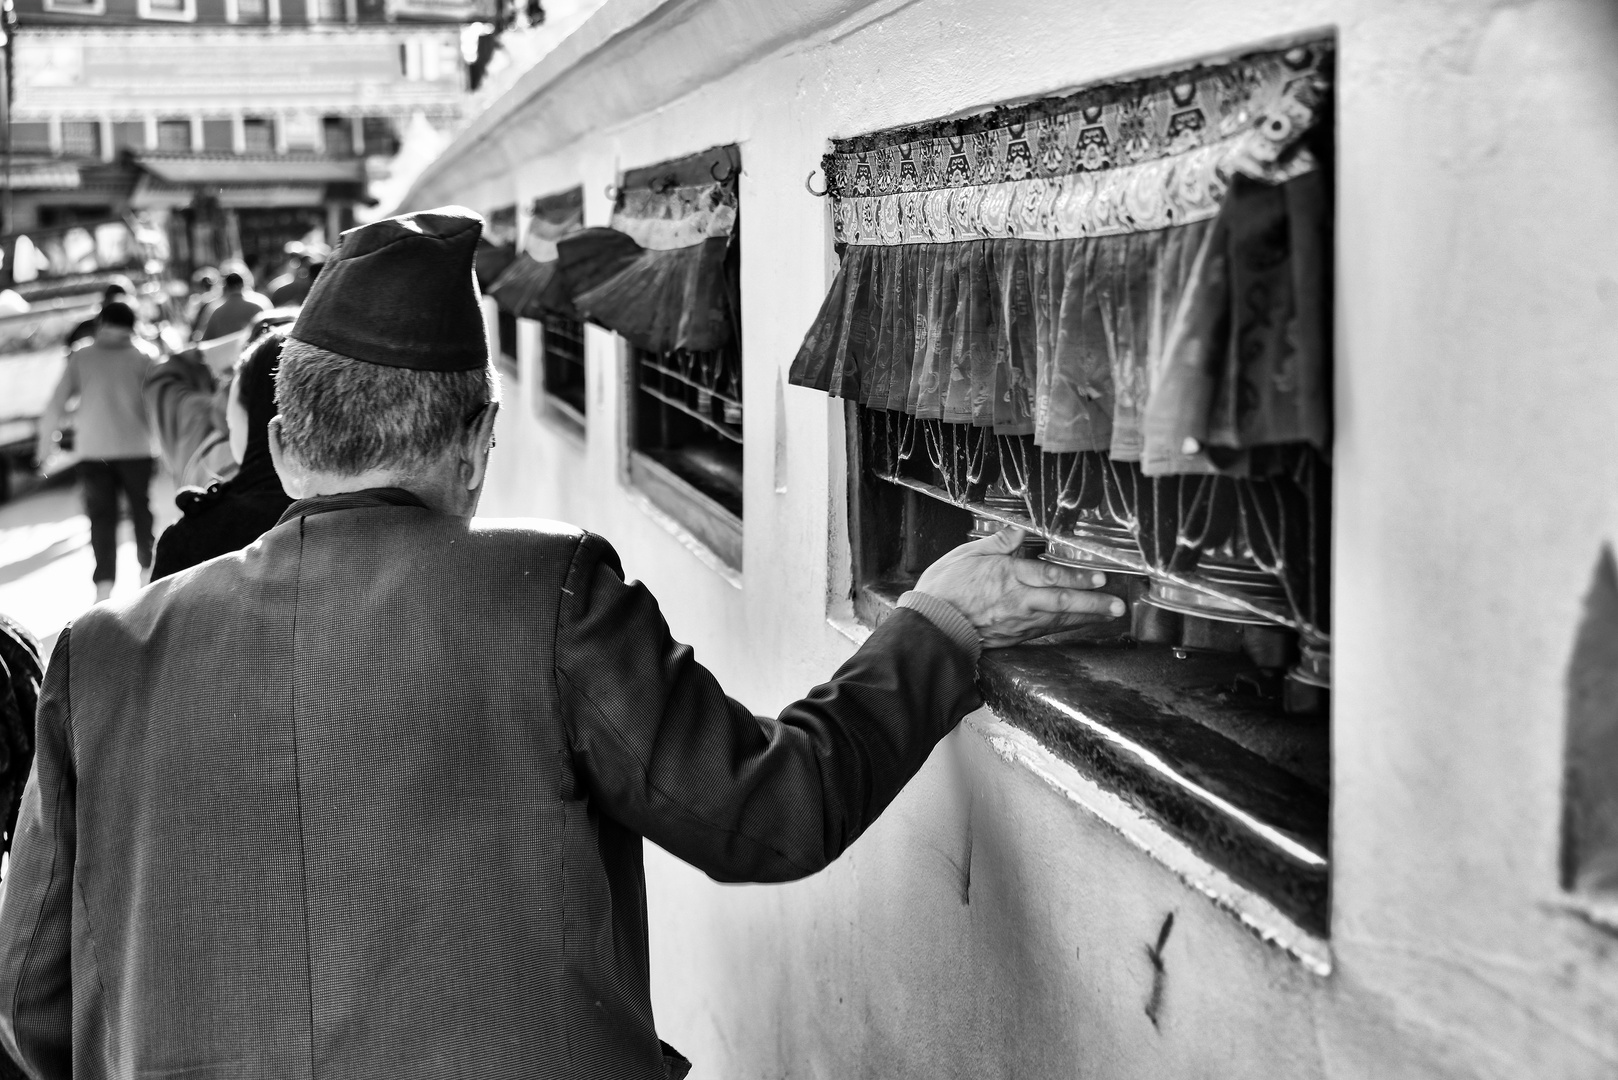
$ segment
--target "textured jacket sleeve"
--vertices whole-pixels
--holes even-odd
[[[973,657],[920,613],[898,609],[831,678],[773,719],[757,716],[724,694],[713,675],[695,660],[691,649],[673,640],[656,602],[643,584],[625,584],[613,549],[597,536],[585,536],[574,556],[556,630],[556,674],[578,771],[599,811],[722,881],[777,881],[804,877],[826,866],[856,839],[924,763],[935,743],[980,702],[974,685]]]
[[[72,1073],[72,1002],[70,956],[75,835],[75,791],[69,708],[69,631],[63,630],[48,666],[39,704],[33,768],[24,793],[9,869],[0,892],[0,1043],[35,1078],[69,1078]]]

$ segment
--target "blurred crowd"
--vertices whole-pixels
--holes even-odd
[[[34,459],[47,477],[75,469],[90,526],[97,600],[110,596],[116,576],[116,531],[124,512],[132,522],[143,583],[244,545],[271,526],[289,503],[268,456],[264,432],[275,410],[273,384],[282,333],[295,317],[329,253],[322,246],[289,243],[281,271],[259,291],[252,273],[240,262],[198,269],[188,289],[138,288],[125,278],[106,285],[97,313],[74,326],[66,336],[67,361],[39,419]],[[149,497],[153,474],[161,468],[174,479],[181,518],[155,538]]]

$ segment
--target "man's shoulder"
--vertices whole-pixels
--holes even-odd
[[[319,544],[332,544],[357,553],[356,543],[367,548],[378,545],[421,552],[434,551],[459,563],[468,558],[492,568],[500,563],[519,567],[531,558],[558,559],[593,558],[610,549],[597,535],[563,521],[522,517],[477,517],[470,520],[430,511],[418,506],[368,504],[302,515],[302,520],[312,528],[305,534]]]
[[[477,517],[470,522],[469,533],[481,543],[492,546],[503,546],[516,549],[527,548],[550,551],[573,550],[592,534],[569,523],[555,520],[523,517],[493,518]]]
[[[191,622],[187,609],[211,596],[226,596],[236,591],[233,583],[240,577],[237,570],[218,560],[218,566],[203,563],[152,583],[133,595],[100,602],[83,613],[70,624],[74,655],[88,649],[103,664],[111,656],[138,654],[162,637],[166,628],[188,626]]]

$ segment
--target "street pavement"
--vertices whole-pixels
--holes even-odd
[[[93,558],[89,541],[89,528],[76,487],[67,483],[39,489],[0,506],[0,610],[16,619],[37,636],[47,657],[62,627],[94,603]],[[141,587],[131,525],[126,519],[120,522],[117,573],[113,598],[130,597]],[[166,476],[159,476],[152,485],[151,500],[157,534],[179,515],[173,503],[174,487]]]

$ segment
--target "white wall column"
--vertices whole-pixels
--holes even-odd
[[[152,151],[159,148],[158,127],[158,117],[154,114],[148,114],[143,118],[145,150]]]
[[[352,117],[353,144],[354,154],[358,156],[364,156],[365,152],[364,117],[357,114]]]
[[[201,152],[204,148],[204,134],[203,117],[199,114],[193,114],[189,117],[191,132],[190,143],[192,152]]]
[[[48,122],[48,143],[50,151],[53,155],[59,155],[63,153],[62,119],[60,115],[52,115]]]
[[[246,144],[244,118],[242,113],[238,110],[231,116],[232,130],[232,148],[234,153],[241,154],[246,153]]]
[[[100,146],[102,159],[105,163],[115,161],[116,153],[113,138],[113,127],[111,119],[106,116],[102,116],[98,120],[100,136]]]
[[[282,20],[281,0],[268,0],[267,11],[268,22],[271,24],[280,24]]]
[[[278,112],[273,115],[272,122],[274,126],[274,144],[277,154],[285,154],[288,150],[287,114]]]

